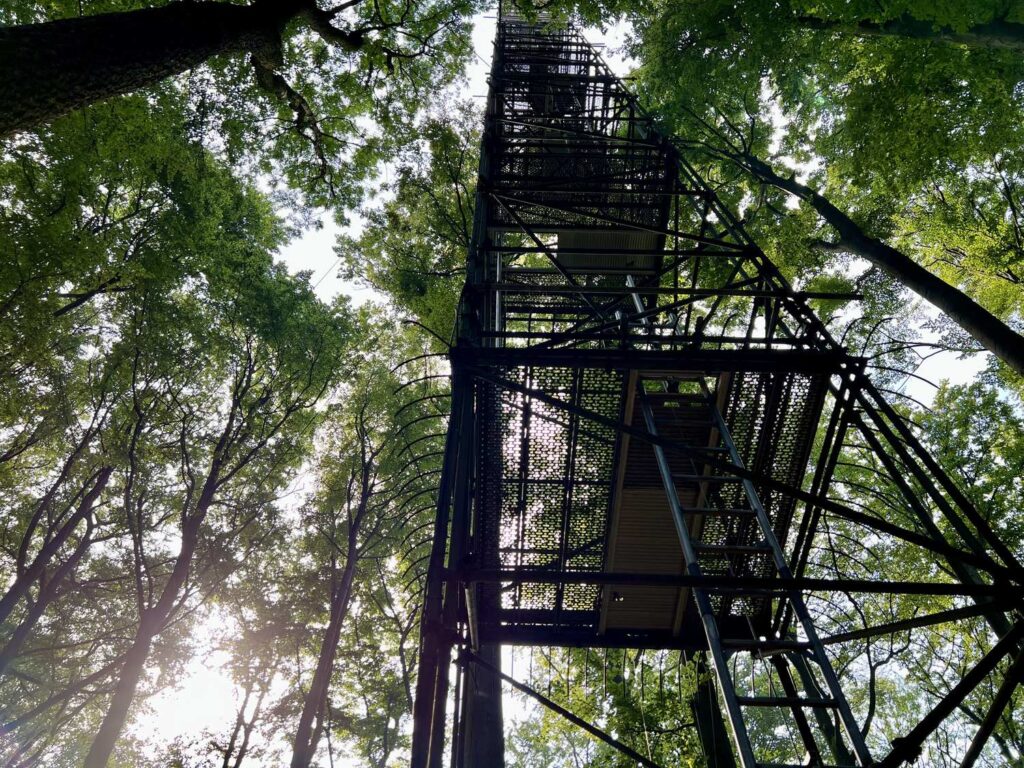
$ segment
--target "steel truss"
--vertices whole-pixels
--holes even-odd
[[[488,99],[473,242],[452,362],[452,404],[423,616],[412,755],[412,768],[441,768],[450,721],[453,764],[463,766],[465,707],[457,698],[454,720],[447,718],[453,649],[458,648],[458,690],[468,666],[511,680],[471,650],[503,644],[579,647],[671,648],[707,654],[733,744],[723,749],[745,768],[787,765],[897,766],[916,758],[929,737],[978,685],[1011,661],[962,761],[974,766],[1021,677],[1023,566],[968,497],[930,455],[909,422],[886,401],[865,373],[865,361],[847,353],[813,312],[808,301],[836,295],[796,292],[578,32],[503,15],[500,19]],[[827,648],[979,617],[987,623],[994,645],[935,705],[932,712],[879,755],[846,697]],[[870,540],[912,547],[934,567],[935,580],[909,581],[856,570],[854,558],[839,559],[827,576],[815,551],[840,521]],[[868,594],[946,596],[949,606],[929,613],[853,628],[825,619],[826,607]],[[787,714],[798,737],[794,760],[780,765],[761,756],[749,711],[769,708]],[[773,693],[743,690],[730,671],[731,658],[770,659]],[[577,723],[610,744],[594,724]],[[843,473],[853,461],[861,474]]]

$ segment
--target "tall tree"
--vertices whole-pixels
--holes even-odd
[[[339,373],[345,331],[335,314],[317,304],[307,284],[287,278],[278,271],[269,275],[247,274],[245,285],[237,285],[225,308],[227,325],[216,340],[224,363],[222,368],[207,353],[204,374],[219,386],[218,411],[214,419],[203,418],[210,406],[181,402],[179,419],[183,429],[202,424],[209,439],[195,446],[183,441],[180,451],[181,481],[176,512],[164,511],[178,519],[181,542],[168,572],[165,566],[154,574],[141,551],[136,557],[137,587],[140,591],[139,620],[119,673],[109,706],[84,763],[91,768],[106,765],[125,722],[154,640],[175,614],[191,577],[193,559],[209,533],[209,516],[226,486],[254,474],[262,478],[261,491],[275,486],[266,479],[296,465],[315,413],[311,412]],[[135,507],[148,516],[154,513],[143,504]]]
[[[0,27],[0,61],[6,71],[21,73],[0,87],[0,136],[29,128],[86,105],[143,88],[151,91],[168,78],[191,99],[197,135],[227,154],[246,158],[266,172],[273,168],[291,187],[303,189],[313,203],[354,202],[361,182],[375,169],[381,147],[406,134],[412,112],[433,94],[436,86],[450,81],[467,56],[467,19],[475,10],[474,0],[451,0],[366,2],[362,0],[322,5],[313,0],[258,0],[247,5],[227,2],[174,2],[153,8],[125,1],[95,8],[107,12],[84,16],[74,3],[41,6],[20,2],[5,13],[8,27]],[[33,24],[51,14],[57,18]]]
[[[412,396],[394,371],[404,355],[413,356],[407,341],[419,338],[417,333],[396,331],[393,321],[380,319],[381,309],[371,305],[363,310],[363,351],[356,375],[342,394],[343,401],[334,409],[325,433],[318,470],[320,490],[312,499],[306,516],[310,551],[324,572],[312,590],[326,592],[326,625],[316,636],[315,668],[304,695],[294,735],[291,765],[295,768],[310,766],[323,735],[331,732],[331,680],[342,679],[344,690],[356,686],[350,669],[337,665],[353,602],[363,602],[352,631],[358,635],[370,615],[370,644],[349,640],[365,655],[390,632],[406,638],[415,623],[402,619],[404,612],[393,604],[387,583],[396,576],[381,561],[405,557],[409,530],[429,520],[430,500],[436,480],[437,451],[430,448],[442,439],[432,418],[407,426],[409,420],[426,406],[428,415],[437,414],[430,395],[424,396],[422,388],[414,388]],[[372,728],[383,728],[384,753],[390,753],[397,742],[389,717]],[[391,695],[389,709],[394,708],[395,725],[412,703]],[[443,394],[434,381],[426,380],[427,393]],[[383,347],[380,340],[391,334],[394,344]],[[405,446],[415,441],[416,447],[410,452]]]

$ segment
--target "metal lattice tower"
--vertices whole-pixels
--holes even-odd
[[[913,758],[927,738],[983,678],[1012,662],[962,764],[973,765],[1021,676],[1021,564],[865,375],[865,361],[847,353],[808,307],[815,295],[795,291],[578,32],[504,14],[500,17],[488,98],[473,242],[452,365],[452,408],[425,605],[414,726],[412,768],[441,768],[450,740],[454,765],[477,768],[486,758],[465,748],[466,739],[501,739],[492,690],[502,677],[494,648],[503,645],[680,649],[705,655],[716,682],[714,703],[729,726],[730,742],[705,745],[721,764],[768,767],[748,726],[752,709],[785,713],[801,742],[802,765],[897,766]],[[830,661],[829,644],[973,617],[986,621],[997,643],[886,755],[873,756]],[[875,576],[811,577],[806,568],[823,520],[834,517],[863,527],[867,535],[911,543],[957,576],[933,583],[889,581]],[[849,593],[946,595],[960,602],[944,613],[862,628],[848,637],[819,637],[806,601],[812,596]],[[865,451],[899,507],[898,514],[851,505],[835,470],[842,452]],[[779,688],[772,696],[744,692],[729,667],[736,655],[770,661]],[[450,667],[458,649],[455,713],[449,718]]]

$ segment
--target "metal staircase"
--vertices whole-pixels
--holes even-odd
[[[747,730],[744,708],[775,708],[791,710],[810,763],[817,766],[838,765],[824,762],[823,755],[831,753],[843,758],[849,753],[833,739],[824,750],[805,712],[835,712],[857,759],[841,765],[869,766],[873,761],[799,590],[781,589],[763,597],[786,602],[796,616],[803,640],[769,638],[752,633],[749,639],[723,638],[716,617],[721,611],[719,595],[695,586],[692,593],[700,615],[713,667],[741,764],[750,768],[783,768],[789,764],[767,763],[758,757]],[[663,448],[653,443],[653,450],[685,559],[686,573],[701,580],[707,568],[732,575],[750,572],[750,558],[768,556],[781,585],[793,577],[770,520],[751,480],[730,473],[720,464],[716,471],[705,465],[701,471],[691,459],[692,474],[674,473]],[[801,696],[785,667],[780,672],[786,692],[781,696],[741,696],[729,670],[728,655],[739,650],[757,657],[769,657],[781,652],[808,654],[820,672],[828,693],[824,696]],[[705,409],[720,443],[709,448],[724,453],[733,468],[745,469],[727,425],[709,392],[702,401],[690,401],[684,407]],[[725,543],[706,543],[692,532],[695,521],[712,515],[731,531],[748,529],[753,519],[760,537],[754,544],[731,542],[748,536],[728,536]],[[656,438],[662,434],[663,425],[659,425],[649,397],[641,386],[640,405],[647,432]],[[722,486],[736,485],[743,491],[739,498],[723,499]],[[681,492],[680,486],[699,485],[697,493]],[[689,507],[680,499],[687,494],[699,500]]]

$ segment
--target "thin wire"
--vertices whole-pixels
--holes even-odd
[[[316,289],[326,278],[340,263],[343,257],[339,255],[323,275],[312,286],[313,289]]]

